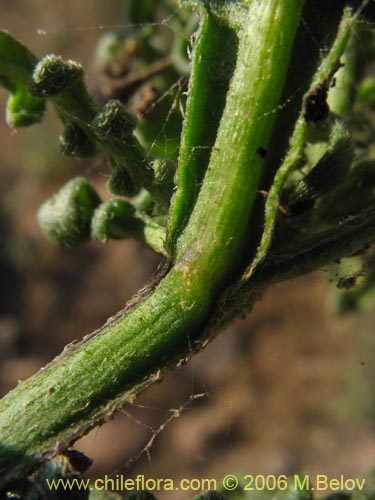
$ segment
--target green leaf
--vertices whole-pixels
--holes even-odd
[[[5,76],[13,81],[26,85],[29,81],[30,75],[38,61],[38,59],[19,41],[14,38],[6,31],[0,29],[0,75]]]

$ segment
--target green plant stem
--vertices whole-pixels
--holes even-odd
[[[183,130],[179,156],[178,175],[178,189],[175,195],[171,206],[169,226],[169,240],[174,243],[189,219],[201,186],[215,140],[218,126],[223,110],[229,83],[234,67],[238,45],[238,37],[235,30],[218,21],[214,16],[208,15],[203,20],[200,26],[197,40],[193,55],[186,114]],[[217,48],[222,48],[219,55]]]
[[[160,369],[184,358],[198,341],[203,325],[230,276],[239,272],[242,264],[243,249],[248,239],[249,222],[263,164],[256,152],[259,146],[267,147],[275,119],[275,113],[281,93],[296,30],[299,24],[303,0],[268,0],[249,3],[243,26],[244,33],[238,49],[237,61],[207,172],[189,221],[177,244],[175,262],[170,271],[143,300],[137,299],[127,307],[126,311],[77,346],[70,346],[63,355],[33,377],[21,384],[2,401],[0,408],[0,470],[2,482],[11,477],[27,473],[44,459],[56,454],[84,433],[107,418],[116,408],[133,399],[138,392],[160,376]]]

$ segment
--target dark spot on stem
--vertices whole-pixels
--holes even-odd
[[[258,150],[257,148],[256,152],[261,158],[265,158],[267,156],[268,152],[267,150],[262,147],[258,147]]]

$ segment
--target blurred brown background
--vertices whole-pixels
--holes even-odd
[[[135,405],[127,408],[103,427],[94,431],[77,443],[77,447],[96,460],[90,474],[95,478],[107,473],[121,473],[128,466],[128,477],[143,473],[150,477],[219,477],[232,472],[275,474],[302,472],[356,477],[375,462],[374,401],[374,312],[336,318],[329,309],[329,289],[324,273],[316,273],[271,289],[246,320],[240,320],[224,332],[186,366],[167,375],[162,383],[148,390]],[[103,160],[77,161],[61,157],[55,152],[60,125],[51,112],[42,124],[19,132],[11,131],[1,118],[0,126],[0,391],[2,395],[31,374],[61,351],[65,344],[86,334],[123,306],[127,299],[150,277],[158,262],[158,257],[137,242],[116,242],[103,246],[93,243],[76,250],[59,250],[43,239],[36,222],[36,212],[39,205],[73,175],[85,175],[103,192],[108,170]],[[52,52],[80,61],[87,70],[88,85],[95,94],[97,87],[91,59],[98,37],[114,28],[126,29],[123,0],[100,1],[96,0],[54,2],[46,0],[0,0],[1,25],[23,41],[39,56]],[[157,437],[148,457],[146,453],[136,460],[155,430],[193,396],[202,393],[206,395],[192,401]],[[0,90],[1,110],[7,95]]]

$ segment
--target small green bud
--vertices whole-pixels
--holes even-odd
[[[102,137],[111,136],[120,140],[123,140],[132,135],[133,132],[137,125],[137,120],[134,115],[126,111],[120,102],[115,100],[110,100],[95,117],[92,124],[98,137]]]
[[[84,158],[92,156],[95,154],[96,150],[94,143],[90,139],[85,132],[81,127],[74,123],[68,123],[65,127],[63,132],[59,139],[58,148],[60,153],[64,154],[65,156],[69,156],[79,158]]]
[[[59,56],[52,54],[44,57],[37,65],[34,70],[32,78],[29,84],[29,90],[32,95],[40,97],[52,97],[58,95],[72,85],[72,84],[83,76],[83,69],[79,64],[73,61],[65,61]]]
[[[42,230],[49,240],[58,245],[68,247],[73,247],[90,240],[90,231],[91,219],[95,209],[100,203],[100,199],[96,192],[86,179],[78,177],[73,179],[63,186],[58,193],[45,202],[40,208],[38,212],[38,221]]]
[[[138,194],[140,190],[140,186],[136,185],[127,171],[126,168],[121,165],[115,165],[111,176],[107,183],[107,190],[111,193],[115,195],[122,196],[127,196],[132,197]]]
[[[99,205],[96,209],[93,216],[91,226],[91,233],[93,238],[105,243],[110,239],[140,238],[143,234],[144,223],[135,217],[135,208],[129,203],[122,199],[113,199]]]

